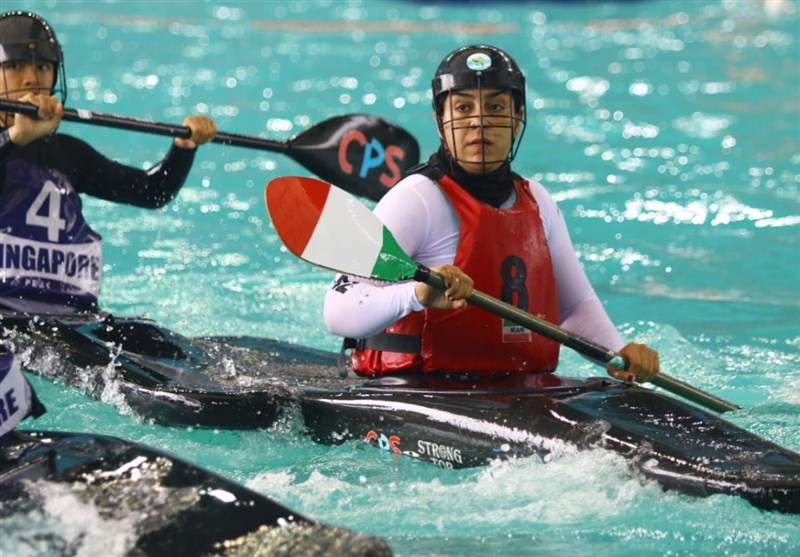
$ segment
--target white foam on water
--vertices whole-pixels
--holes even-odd
[[[27,484],[36,499],[42,502],[41,506],[24,514],[17,514],[0,520],[0,533],[3,539],[2,546],[13,548],[15,557],[50,555],[73,555],[77,557],[92,557],[124,555],[134,547],[136,539],[135,526],[138,518],[132,514],[120,519],[104,517],[95,505],[86,502],[72,486],[44,481]]]

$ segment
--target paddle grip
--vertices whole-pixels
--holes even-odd
[[[93,112],[88,110],[79,110],[64,108],[63,120],[149,133],[177,138],[189,139],[193,133],[188,126],[166,124],[133,118]],[[253,137],[232,133],[218,132],[211,142],[234,146],[245,147],[280,152],[289,152],[291,145],[287,142],[280,142],[258,137]],[[0,100],[0,110],[18,113],[35,118],[38,114],[38,108],[33,104],[16,101]]]
[[[416,269],[414,276],[414,280],[425,283],[439,290],[445,291],[448,288],[442,276],[423,265],[419,264]]]
[[[79,110],[64,108],[63,120],[104,126],[109,127],[150,133],[172,137],[187,139],[191,137],[193,131],[188,127],[171,125],[132,118],[93,112],[88,110]],[[0,100],[0,110],[19,113],[34,118],[38,116],[38,107],[29,103],[14,101]]]

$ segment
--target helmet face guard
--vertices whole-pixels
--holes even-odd
[[[458,49],[447,56],[439,66],[432,82],[433,103],[439,132],[443,139],[449,134],[451,148],[444,142],[452,158],[463,166],[464,160],[459,158],[456,145],[455,132],[478,125],[482,136],[486,128],[508,128],[510,148],[504,158],[496,160],[487,160],[483,157],[483,173],[486,173],[486,166],[509,162],[514,159],[526,126],[525,99],[525,78],[514,60],[503,51],[495,47],[487,45],[473,45]],[[512,106],[508,116],[481,114],[480,119],[473,116],[460,116],[453,111],[453,104],[449,102],[449,110],[446,110],[446,100],[451,93],[464,89],[477,90],[479,107],[483,107],[487,94],[497,91],[508,91],[512,99]]]
[[[54,80],[49,92],[54,95],[58,94],[62,103],[66,102],[66,84],[62,49],[51,26],[42,18],[36,14],[29,12],[16,11],[0,14],[0,64],[13,61],[31,61],[35,63],[42,61],[51,62],[54,68]],[[1,72],[0,79],[5,80],[5,72]]]

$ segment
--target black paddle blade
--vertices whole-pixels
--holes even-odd
[[[378,117],[363,114],[334,117],[314,126],[290,140],[284,153],[326,181],[335,184],[348,192],[374,200],[379,200],[389,188],[399,181],[406,171],[419,163],[419,146],[417,140],[405,130]]]
[[[403,129],[380,118],[369,115],[357,114],[334,117],[311,127],[287,142],[219,131],[213,139],[214,143],[278,152],[289,156],[325,181],[337,185],[348,192],[377,201],[411,168],[419,163],[419,146],[415,138]],[[68,121],[184,138],[192,136],[189,128],[115,115],[65,108],[63,118]],[[37,107],[29,103],[0,99],[0,110],[19,113],[34,117],[38,112]]]

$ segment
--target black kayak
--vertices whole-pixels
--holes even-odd
[[[124,540],[120,555],[188,557],[201,555],[342,556],[391,556],[389,546],[381,539],[318,523],[252,490],[159,450],[113,437],[76,433],[33,431],[16,431],[0,445],[0,520],[10,520],[15,516],[23,517],[12,531],[7,531],[2,545],[8,549],[17,540],[35,541],[40,554],[79,554],[92,538],[106,537],[101,528],[113,525],[115,540]],[[98,516],[66,516],[55,513],[69,497],[74,499],[71,509],[89,505]],[[49,506],[48,499],[61,503]],[[26,524],[30,524],[30,532],[25,534]]]
[[[571,443],[583,449],[605,448],[624,456],[633,470],[664,487],[695,496],[726,494],[742,497],[761,509],[800,514],[800,455],[741,428],[694,405],[651,390],[603,378],[576,380],[546,374],[497,379],[426,375],[380,378],[340,390],[306,388],[300,403],[306,428],[315,441],[332,444],[359,438],[388,451],[429,461],[446,468],[478,466],[497,458],[511,458],[550,454],[559,443]]]
[[[315,378],[318,384],[326,377],[336,377],[336,357],[330,353],[268,339],[252,337],[215,337],[190,339],[146,319],[136,318],[119,318],[109,314],[22,314],[1,310],[0,327],[26,370],[81,389],[98,399],[112,381],[136,415],[160,424],[243,429],[267,428],[273,425],[285,405],[296,400],[297,392],[282,377],[297,375]]]
[[[105,317],[85,320],[41,317],[17,326],[17,344],[34,339],[56,349],[75,365],[93,367],[100,378],[111,361],[125,401],[141,416],[166,425],[185,424],[238,428],[270,427],[286,409],[300,407],[307,433],[318,442],[334,444],[354,439],[365,440],[384,449],[422,459],[449,468],[485,465],[491,459],[549,455],[558,443],[568,442],[584,449],[605,448],[623,455],[635,471],[667,488],[697,496],[728,494],[745,498],[759,508],[800,514],[800,456],[690,403],[649,389],[604,378],[581,380],[550,374],[495,377],[429,374],[368,380],[339,376],[335,354],[271,340],[249,337],[221,337],[188,339],[146,320]],[[85,386],[75,369],[65,364],[45,372],[58,380]],[[8,327],[14,320],[4,318],[1,323]]]

